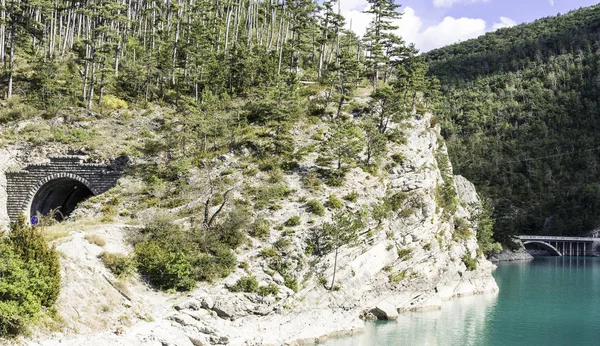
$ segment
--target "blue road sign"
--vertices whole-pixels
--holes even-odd
[[[30,221],[32,225],[38,225],[39,223],[39,219],[38,217],[34,215],[35,216],[32,216]]]

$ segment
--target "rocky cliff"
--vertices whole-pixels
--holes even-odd
[[[414,117],[396,125],[405,136],[404,140],[389,146],[385,169],[377,176],[357,167],[351,169],[341,187],[322,186],[318,189],[307,188],[304,179],[314,169],[319,153],[314,151],[302,160],[299,168],[285,174],[282,182],[296,193],[278,202],[280,207],[256,212],[252,218],[262,217],[274,225],[282,225],[293,216],[300,216],[300,225],[287,230],[280,226],[270,230],[266,240],[251,238],[249,243],[237,252],[240,268],[223,280],[213,283],[203,283],[187,294],[168,294],[152,291],[139,277],[124,281],[116,279],[103,265],[97,256],[103,251],[129,253],[131,249],[126,240],[127,229],[142,224],[154,212],[152,208],[139,210],[129,217],[99,224],[96,213],[103,200],[95,200],[76,213],[78,221],[67,222],[49,229],[49,235],[62,253],[63,279],[62,291],[57,306],[62,322],[55,328],[42,327],[23,343],[35,345],[200,345],[219,344],[242,345],[272,345],[310,343],[325,337],[360,331],[367,318],[393,319],[402,311],[440,308],[445,300],[464,295],[496,292],[498,288],[490,272],[494,266],[481,255],[476,238],[476,226],[480,203],[474,186],[463,177],[453,176],[445,145],[431,115]],[[307,212],[304,201],[315,199],[325,203],[329,195],[344,196],[354,192],[355,198],[344,202],[346,209],[358,213],[387,199],[394,199],[396,206],[390,216],[369,219],[354,242],[341,248],[338,256],[335,289],[327,290],[334,271],[334,253],[318,257],[306,250],[312,235],[319,225],[330,220],[332,211],[320,218]],[[7,167],[29,161],[28,155],[14,145],[0,149],[0,223],[5,223],[5,189],[3,174]],[[242,175],[237,168],[247,154],[242,153],[222,155],[218,171],[232,171],[230,179],[250,186],[264,182],[263,171],[250,177]],[[287,245],[277,258],[298,281],[297,293],[291,289],[265,252],[283,237]],[[260,286],[277,285],[278,293],[264,296],[254,293],[232,292],[231,288],[241,277],[255,276]],[[311,145],[321,125],[298,126],[293,130],[297,147]],[[140,189],[138,176],[123,177],[113,195],[131,195]],[[106,239],[105,246],[86,241],[90,234]],[[66,147],[52,148],[53,153],[65,153]]]

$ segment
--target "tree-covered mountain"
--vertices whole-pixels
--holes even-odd
[[[495,237],[504,241],[507,235],[548,232],[556,235],[582,234],[600,226],[600,136],[598,132],[600,125],[600,6],[593,6],[555,17],[546,18],[530,23],[489,33],[479,38],[429,52],[424,56],[429,64],[429,73],[440,80],[443,95],[438,105],[438,110],[456,174],[461,174],[475,182],[478,188],[493,204],[497,220]]]

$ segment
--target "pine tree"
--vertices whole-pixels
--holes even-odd
[[[389,74],[389,69],[393,60],[400,58],[404,55],[405,47],[403,40],[392,32],[399,28],[392,23],[401,17],[401,12],[397,11],[400,5],[395,4],[393,0],[367,0],[371,7],[364,12],[373,15],[363,39],[367,46],[368,53],[367,57],[367,62],[371,72],[371,76],[374,89],[376,89],[379,78],[380,72],[384,71],[384,82],[386,82]]]

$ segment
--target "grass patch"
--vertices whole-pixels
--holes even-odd
[[[87,241],[92,244],[94,244],[100,247],[102,247],[106,245],[106,240],[102,237],[96,234],[86,234],[84,238]]]

